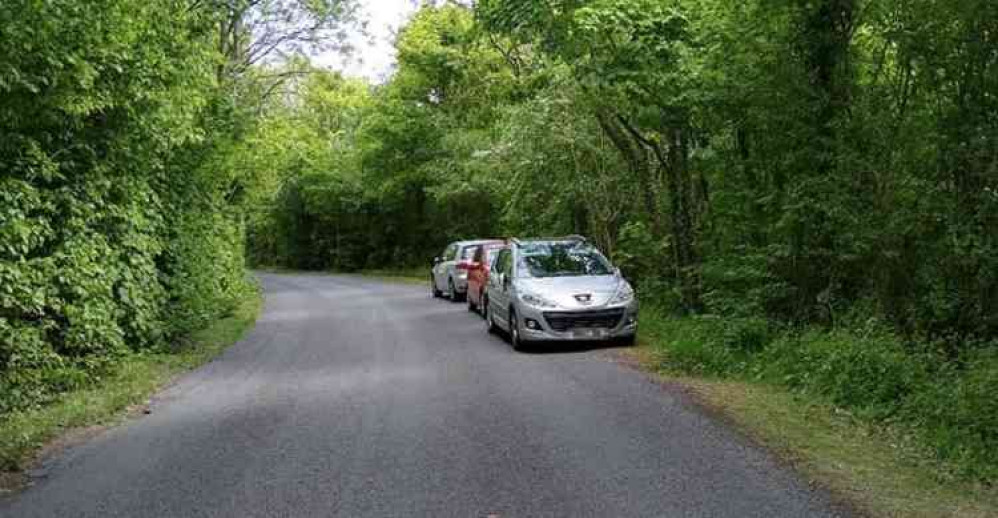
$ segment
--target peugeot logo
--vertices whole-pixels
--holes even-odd
[[[580,303],[584,304],[588,304],[592,302],[591,294],[579,294],[574,296],[575,299]]]

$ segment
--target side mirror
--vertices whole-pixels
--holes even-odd
[[[434,257],[432,263],[434,267],[442,262],[442,258],[440,257]]]

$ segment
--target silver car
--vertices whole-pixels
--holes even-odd
[[[475,240],[471,241],[458,241],[447,246],[440,256],[434,258],[430,274],[431,292],[435,298],[445,295],[453,301],[464,300],[467,290],[467,283],[469,271],[476,266],[474,256],[479,246],[494,243],[503,244],[501,240]]]
[[[557,341],[598,341],[615,339],[633,343],[637,329],[638,304],[632,287],[599,251],[580,237],[550,239],[512,240],[510,246],[500,251],[492,266],[484,305],[489,331],[500,329],[507,332],[514,348],[521,351],[530,342]]]

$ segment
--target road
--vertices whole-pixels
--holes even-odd
[[[215,361],[187,375],[152,400],[151,412],[47,459],[30,489],[0,504],[0,517],[210,517],[370,516],[497,517],[817,517],[838,515],[826,496],[808,486],[772,458],[645,375],[612,360],[613,351],[567,349],[518,355],[501,338],[486,334],[483,321],[456,304],[430,298],[428,288],[347,276],[262,274],[267,303],[254,331]]]

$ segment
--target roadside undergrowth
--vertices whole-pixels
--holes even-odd
[[[996,417],[988,411],[985,394],[975,388],[995,381],[983,375],[991,370],[987,359],[974,359],[959,373],[950,372],[950,366],[926,366],[932,353],[903,347],[889,334],[870,332],[775,332],[764,323],[753,319],[673,319],[647,311],[642,324],[641,346],[635,352],[644,367],[682,385],[698,402],[724,416],[737,427],[858,510],[872,516],[980,518],[998,516],[998,492],[993,485],[989,431],[975,428]]]

